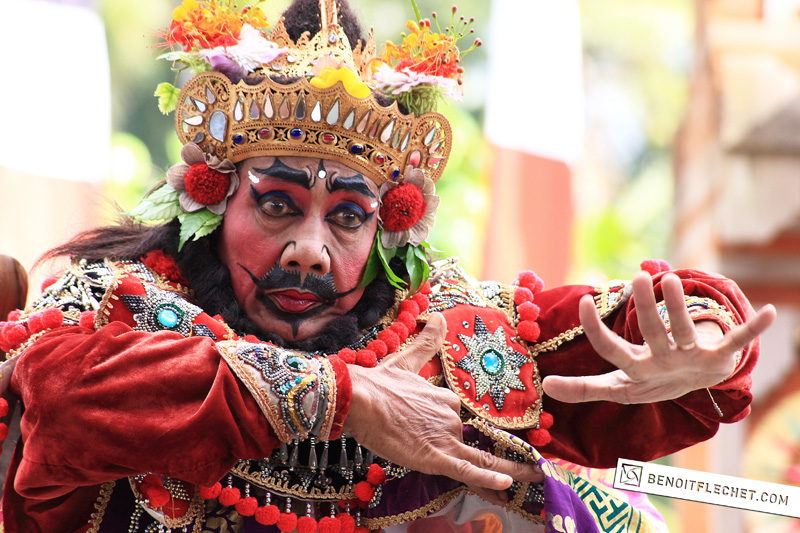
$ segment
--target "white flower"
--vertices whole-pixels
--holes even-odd
[[[201,50],[197,54],[213,66],[218,59],[223,56],[240,67],[242,71],[242,76],[253,71],[261,65],[270,63],[282,54],[288,52],[287,48],[279,48],[277,44],[264,38],[260,31],[247,24],[243,24],[238,43],[232,46]]]
[[[443,94],[458,102],[462,101],[463,95],[457,81],[453,79],[443,77],[417,73],[411,70],[407,67],[398,72],[386,64],[382,64],[373,74],[373,79],[379,89],[388,94],[397,95],[406,92],[419,85],[430,85],[438,87],[442,90]]]

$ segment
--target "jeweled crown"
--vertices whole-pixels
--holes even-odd
[[[198,74],[186,84],[180,94],[175,115],[177,133],[183,143],[194,142],[210,154],[236,162],[259,156],[303,155],[335,160],[361,172],[378,184],[400,178],[408,167],[423,169],[434,182],[441,176],[451,147],[452,132],[444,115],[432,112],[416,116],[402,113],[395,102],[386,108],[371,95],[364,98],[353,96],[340,81],[327,88],[315,88],[308,80],[317,62],[329,56],[336,64],[343,64],[358,74],[362,81],[368,82],[371,75],[369,66],[374,56],[372,33],[365,47],[359,42],[353,51],[339,23],[335,0],[320,0],[321,31],[311,38],[307,32],[293,42],[287,33],[281,19],[269,37],[280,46],[288,48],[288,52],[258,69],[256,75],[234,84],[223,74],[212,72]],[[298,81],[283,85],[268,75],[299,76]]]

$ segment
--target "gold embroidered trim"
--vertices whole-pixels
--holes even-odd
[[[261,386],[247,365],[236,355],[235,351],[240,341],[224,341],[216,344],[217,349],[238,378],[244,383],[275,432],[278,439],[282,442],[288,442],[294,438],[280,415],[279,407],[273,404],[270,395]]]
[[[114,480],[101,485],[99,495],[95,504],[94,505],[96,511],[92,513],[88,523],[92,526],[86,533],[97,533],[109,501],[116,483]]]
[[[327,389],[328,393],[327,400],[327,408],[324,414],[324,420],[320,432],[320,440],[329,440],[336,412],[337,384],[334,371],[330,362],[324,358],[318,359],[324,370],[324,375],[327,379]]]
[[[370,518],[362,517],[361,523],[370,530],[386,528],[393,525],[397,525],[424,517],[443,508],[461,494],[467,490],[466,486],[461,486],[444,494],[429,502],[424,506],[418,509],[391,516],[376,518]]]
[[[189,501],[189,505],[186,512],[182,517],[170,518],[160,509],[141,503],[139,505],[149,510],[147,513],[153,516],[150,511],[159,515],[164,526],[168,528],[176,528],[194,524],[195,531],[199,530],[198,526],[201,525],[204,517],[205,501],[199,495],[199,491],[196,487],[194,494],[191,499],[181,498],[175,491],[174,484],[180,485],[180,481],[173,478],[168,477],[164,479],[164,486],[169,492],[171,497],[185,501]],[[132,491],[137,500],[141,502],[145,500],[145,496],[138,491],[133,477],[129,477],[128,480]]]
[[[324,492],[316,487],[312,487],[310,491],[303,491],[299,483],[288,486],[289,480],[279,483],[270,482],[270,478],[263,479],[260,471],[250,472],[250,466],[247,461],[239,461],[231,471],[231,474],[250,483],[255,486],[269,491],[280,496],[292,496],[303,500],[326,501],[336,501],[344,499],[352,499],[356,497],[354,490],[347,490],[347,485],[343,485],[339,491],[334,490],[330,485]]]

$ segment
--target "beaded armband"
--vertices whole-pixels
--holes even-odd
[[[711,299],[697,296],[684,295],[685,303],[692,321],[712,320],[719,324],[725,332],[735,327],[736,323],[733,315],[726,307]],[[657,304],[657,309],[662,320],[666,326],[667,332],[671,332],[671,325],[665,302],[662,301]]]
[[[266,344],[257,344],[239,341],[226,341],[217,344],[218,350],[239,379],[246,385],[274,430],[278,439],[284,442],[315,436],[327,441],[331,431],[334,409],[328,408],[335,404],[336,392],[335,376],[328,361]]]

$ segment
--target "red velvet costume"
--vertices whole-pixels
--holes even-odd
[[[8,347],[17,358],[10,389],[23,402],[22,434],[6,484],[3,507],[6,531],[103,531],[104,520],[110,520],[109,493],[131,492],[126,476],[134,476],[134,490],[142,489],[141,474],[152,473],[183,481],[189,498],[171,496],[168,514],[179,516],[197,502],[196,485],[209,486],[222,479],[242,459],[269,458],[287,432],[282,415],[264,416],[270,399],[258,396],[265,383],[250,382],[250,376],[268,375],[245,369],[248,359],[232,350],[247,344],[219,320],[199,311],[188,331],[142,331],[145,289],[149,285],[191,300],[191,293],[176,282],[180,274],[172,267],[146,282],[147,272],[117,273],[85,291],[82,305],[57,296],[58,285],[3,330],[22,324],[29,336]],[[593,293],[605,322],[627,341],[642,343],[633,304],[623,282],[604,289],[587,286],[560,287],[535,293],[540,333],[535,343],[516,336],[514,328],[519,322],[513,286],[475,283],[449,263],[431,295],[431,310],[442,310],[448,322],[448,348],[422,371],[432,382],[447,383],[462,396],[464,407],[477,418],[525,438],[546,430],[541,410],[553,416],[549,443],[536,446],[545,455],[595,467],[614,467],[618,457],[649,461],[713,436],[720,422],[734,422],[749,414],[750,374],[757,358],[757,342],[745,350],[733,376],[709,391],[699,390],[672,401],[638,405],[604,403],[564,404],[542,395],[540,379],[548,375],[582,376],[604,373],[615,369],[595,353],[580,328],[577,311],[580,296]],[[752,316],[752,308],[732,281],[720,277],[689,270],[676,272],[684,281],[685,293],[701,300],[686,300],[695,319],[714,319],[725,329]],[[349,407],[349,378],[346,365],[334,356],[309,377],[327,385],[328,400],[315,398],[328,439],[337,439]],[[524,362],[504,353],[500,357],[459,363],[478,341],[503,339],[500,328],[506,328],[507,351],[524,354]],[[63,313],[62,323],[38,330],[42,312],[58,307]],[[428,497],[407,506],[416,509],[439,497],[432,488]],[[384,486],[384,499],[391,504],[392,482]],[[654,277],[656,300],[660,300],[659,275]],[[381,525],[378,507],[370,524]],[[491,388],[502,374],[504,388]],[[512,373],[492,373],[502,364]],[[473,397],[479,387],[485,394]],[[388,316],[396,317],[397,305]]]

